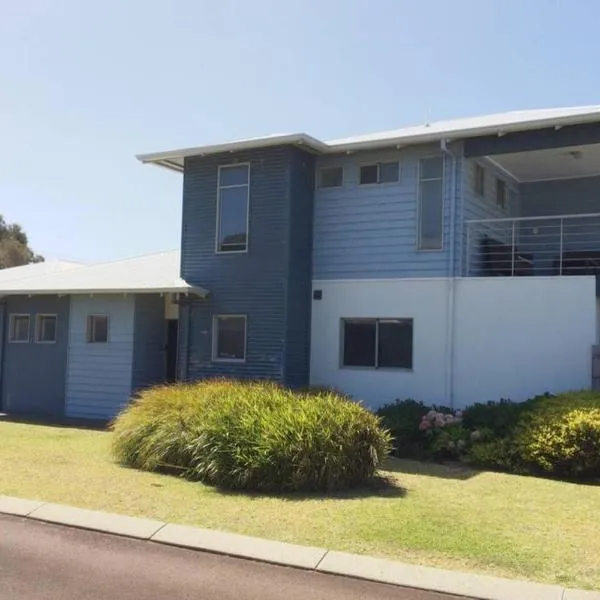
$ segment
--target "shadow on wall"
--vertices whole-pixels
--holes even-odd
[[[18,423],[32,425],[38,425],[63,428],[71,428],[91,430],[108,430],[109,422],[105,420],[96,420],[76,418],[61,417],[57,416],[10,413],[0,413],[0,423],[5,422]]]

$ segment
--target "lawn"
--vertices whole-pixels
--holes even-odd
[[[308,496],[274,497],[220,492],[198,483],[192,483],[173,477],[124,469],[113,463],[110,454],[111,434],[105,432],[0,422],[0,494],[11,495],[206,527],[353,552],[388,557],[413,563],[563,584],[571,587],[600,588],[600,487],[485,472],[399,460],[390,461],[388,474],[396,487],[328,497]]]

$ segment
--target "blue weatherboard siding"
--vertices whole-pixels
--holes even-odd
[[[134,318],[135,296],[109,295],[92,296],[72,296],[71,304],[66,395],[66,415],[76,417],[109,419],[115,416],[127,403],[131,394],[134,335]],[[109,319],[109,334],[108,343],[86,343],[87,316],[91,314],[107,314]]]
[[[462,214],[464,221],[475,219],[495,219],[519,216],[519,189],[517,184],[488,161],[484,159],[465,159],[463,165],[463,185]],[[466,264],[467,227],[465,223],[462,233],[457,236],[458,250],[456,254],[461,256],[465,266]],[[498,205],[496,199],[496,187],[498,178],[506,183],[507,199],[504,209]],[[485,171],[483,197],[476,193],[475,178],[475,168],[478,163]],[[470,240],[472,264],[470,266],[472,274],[478,272],[478,266],[475,262],[476,257],[481,255],[473,250],[480,241],[472,236]],[[488,234],[494,236],[494,229],[491,225]],[[478,231],[482,231],[486,226],[477,226]],[[502,233],[507,228],[502,225]],[[456,273],[461,274],[461,268]]]
[[[439,144],[394,151],[318,157],[316,167],[342,166],[344,170],[344,183],[342,187],[316,189],[315,196],[313,279],[329,279],[431,277],[447,276],[450,271],[449,261],[451,206],[458,192],[457,212],[460,210],[460,189],[462,182],[460,174],[462,158],[460,146],[454,149],[457,159],[457,174],[452,178],[453,160],[444,153],[444,247],[441,251],[417,250],[419,159],[442,155]],[[361,164],[396,160],[400,162],[400,179],[399,183],[359,185],[359,173]],[[459,230],[460,214],[456,215],[456,229]]]
[[[206,300],[190,299],[182,306],[180,329],[180,374],[189,379],[220,375],[251,378],[268,378],[292,384],[308,383],[308,363],[305,355],[308,344],[308,326],[301,332],[289,321],[295,318],[308,325],[310,305],[310,255],[313,157],[293,147],[275,147],[246,152],[186,159],[183,194],[182,275],[190,284],[202,286],[211,293]],[[215,254],[218,165],[251,162],[248,253],[239,254]],[[245,363],[212,362],[212,321],[215,314],[247,314],[247,350]]]
[[[164,381],[166,372],[166,356],[165,352],[166,336],[165,305],[165,298],[157,294],[137,294],[135,299],[134,341],[133,350],[132,381],[132,389],[137,390]]]
[[[4,353],[2,367],[2,408],[7,411],[59,415],[63,414],[65,401],[65,383],[68,339],[69,301],[68,297],[46,296],[27,297],[23,296],[7,297],[5,301]],[[37,314],[57,314],[57,335],[55,343],[35,343],[35,323]],[[30,314],[30,341],[26,343],[9,343],[9,315],[12,313]]]

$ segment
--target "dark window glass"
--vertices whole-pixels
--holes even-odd
[[[246,186],[237,187],[221,188],[220,193],[219,236],[219,251],[242,251],[246,249],[247,239],[247,229],[248,187]]]
[[[485,170],[480,164],[475,164],[475,193],[482,197],[485,195]]]
[[[219,359],[240,360],[244,360],[245,356],[246,336],[246,321],[245,317],[233,316],[220,316],[216,318],[216,337],[215,358]]]
[[[420,185],[420,249],[440,249],[442,245],[443,207],[443,183],[441,179],[422,181]]]
[[[497,179],[496,186],[496,201],[498,206],[505,209],[506,203],[506,185],[503,180]]]
[[[399,163],[397,162],[381,163],[379,166],[379,183],[390,183],[399,181]]]
[[[412,320],[390,320],[388,321],[378,321],[378,367],[412,368],[412,359],[413,351],[412,347],[413,339],[413,327]]]
[[[11,318],[11,323],[9,335],[10,342],[29,342],[29,337],[30,319],[29,315],[13,315]]]
[[[421,159],[420,164],[420,174],[421,180],[426,179],[441,179],[443,176],[443,157],[433,157],[431,158]]]
[[[343,185],[343,167],[330,167],[320,169],[319,174],[319,187],[323,188],[338,187]]]
[[[364,165],[360,167],[360,184],[371,184],[378,183],[379,172],[379,168],[377,164],[372,165]]]
[[[376,321],[345,320],[344,325],[343,340],[344,344],[343,351],[343,366],[358,366],[375,367]]]
[[[238,166],[233,166],[221,167],[220,172],[220,185],[224,187],[228,186],[245,185],[249,184],[249,169],[248,165],[240,165]]]
[[[38,319],[36,337],[36,341],[41,342],[56,342],[56,323],[57,317],[54,315],[39,315]]]
[[[104,343],[108,342],[108,317],[105,315],[88,315],[87,332],[87,343]]]

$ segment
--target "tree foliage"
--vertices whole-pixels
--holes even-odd
[[[12,223],[7,223],[3,216],[0,215],[0,269],[2,269],[34,263],[43,262],[44,260],[43,256],[37,254],[30,248],[27,235],[19,224]]]

